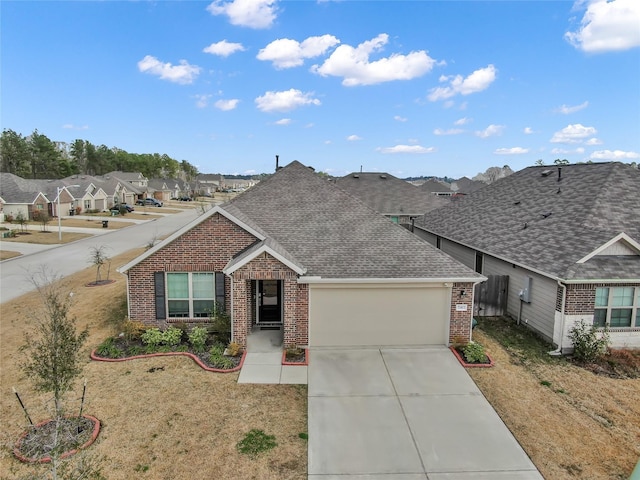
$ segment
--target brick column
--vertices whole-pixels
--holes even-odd
[[[450,321],[449,332],[449,343],[459,342],[465,343],[471,340],[471,333],[473,313],[473,283],[454,283],[452,288],[451,299]],[[466,311],[462,310],[458,310],[457,305],[466,305]]]
[[[232,277],[233,284],[232,289],[233,307],[232,312],[233,332],[233,336],[232,340],[245,347],[248,332],[247,317],[249,299],[247,281],[243,279],[238,279]]]

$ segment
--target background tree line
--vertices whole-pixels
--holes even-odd
[[[130,153],[116,147],[110,148],[104,145],[97,146],[86,140],[77,139],[71,144],[53,141],[36,130],[27,137],[10,129],[4,129],[0,138],[0,171],[14,174],[23,178],[38,179],[52,179],[63,178],[74,174],[101,175],[114,171],[142,172],[147,178],[160,178],[158,177],[193,179],[198,173],[197,168],[185,160],[178,161],[165,154],[142,154]]]

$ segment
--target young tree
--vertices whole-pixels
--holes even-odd
[[[36,319],[36,330],[34,335],[25,335],[25,344],[23,348],[27,355],[25,362],[21,364],[21,368],[27,377],[33,381],[36,391],[53,393],[55,418],[63,418],[63,397],[71,388],[82,371],[83,366],[81,349],[87,339],[88,329],[76,333],[76,318],[69,318],[72,296],[59,277],[55,277],[44,268],[36,275],[32,275],[31,279],[41,297],[43,305],[41,316]]]
[[[103,244],[103,246],[95,246],[90,249],[91,254],[90,259],[91,263],[96,266],[96,279],[95,284],[98,285],[101,281],[101,270],[104,265],[108,263],[110,266],[110,258],[106,254],[106,248]],[[107,274],[107,281],[109,277],[109,268]]]
[[[24,232],[26,229],[26,225],[28,221],[28,220],[21,211],[16,216],[14,220],[20,227],[21,232]]]
[[[34,214],[34,220],[38,222],[42,225],[42,232],[47,232],[47,226],[50,222],[51,219],[47,211],[42,210],[44,211],[35,211]]]

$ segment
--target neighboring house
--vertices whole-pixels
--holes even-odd
[[[479,189],[487,185],[486,183],[479,181],[472,180],[467,177],[463,177],[451,183],[451,189],[455,194],[460,195],[467,195],[474,192]]]
[[[216,302],[223,303],[232,316],[232,339],[243,345],[254,327],[281,328],[284,346],[447,345],[453,340],[470,339],[474,284],[486,279],[390,221],[300,163],[295,161],[225,204],[217,206],[118,270],[127,275],[129,318],[164,328],[172,324],[207,322],[209,313]]]
[[[57,216],[57,193],[60,188],[60,208],[63,216],[72,208],[76,206],[76,199],[60,180],[35,180],[25,179],[10,173],[0,173],[0,196],[3,200],[4,204],[3,210],[5,215],[10,215],[14,218],[20,214],[29,219],[34,219],[34,212],[45,212],[51,216]]]
[[[149,192],[148,185],[148,179],[141,172],[130,172],[114,171],[102,176],[105,181],[108,181],[114,179],[119,183],[116,193],[120,201],[114,203],[125,203],[134,204],[137,200],[147,198]]]
[[[234,191],[240,192],[252,187],[252,186],[256,185],[259,181],[251,179],[226,178],[225,178],[223,184],[224,189]]]
[[[447,204],[446,200],[437,198],[418,187],[387,173],[358,172],[349,174],[336,180],[337,187],[358,198],[379,213],[390,218],[395,223],[410,224],[412,219],[423,215],[429,211]]]
[[[600,327],[608,326],[613,347],[640,347],[640,169],[621,163],[594,163],[552,167],[546,166],[530,167],[497,181],[443,208],[428,213],[414,228],[417,234],[463,263],[490,278],[498,276],[508,279],[508,285],[488,301],[497,301],[502,294],[506,299],[506,313],[524,323],[565,352],[573,349],[568,334],[574,325],[581,320]]]
[[[207,196],[212,196],[215,192],[223,189],[224,185],[224,177],[219,174],[199,174],[197,177],[195,182],[196,186],[195,190],[198,195]]]
[[[429,179],[419,187],[424,191],[430,193],[436,196],[452,196],[455,192],[451,190],[451,186],[447,183],[441,182],[434,179]]]

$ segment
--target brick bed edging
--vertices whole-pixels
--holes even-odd
[[[185,356],[189,357],[203,369],[207,371],[219,373],[229,373],[239,371],[242,367],[246,354],[246,350],[244,351],[239,364],[235,367],[231,369],[219,369],[207,366],[195,355],[188,352],[167,352],[148,354],[137,355],[133,356],[114,359],[96,356],[94,349],[90,355],[91,359],[96,361],[113,362],[119,362],[137,359],[165,356]]]
[[[467,363],[458,352],[455,347],[451,346],[450,349],[462,365],[463,367],[468,368],[488,368],[494,366],[494,362],[488,353],[484,352],[486,356],[490,363]]]
[[[89,419],[95,424],[90,439],[82,445],[75,449],[63,453],[60,458],[63,459],[72,456],[80,450],[89,447],[96,439],[100,431],[101,425],[100,421],[95,417],[83,413],[82,417]],[[47,456],[39,459],[35,458],[28,458],[21,454],[19,449],[24,438],[28,435],[29,431],[25,431],[18,440],[14,449],[14,455],[21,461],[25,463],[48,463],[52,461],[51,457]],[[42,426],[53,421],[52,418],[39,423],[34,428]],[[73,417],[64,417],[67,418],[75,418]]]
[[[308,366],[309,358],[309,351],[308,349],[304,349],[305,355],[305,361],[303,362],[287,362],[286,359],[286,350],[283,351],[282,361],[282,365],[285,366]]]

